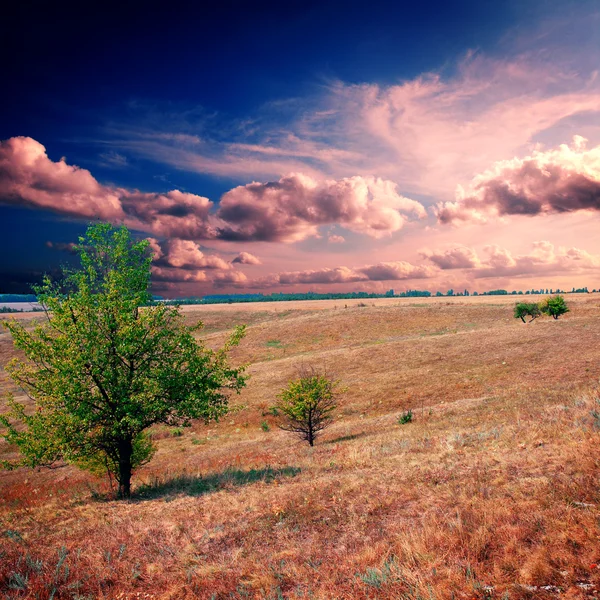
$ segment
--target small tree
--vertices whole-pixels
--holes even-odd
[[[540,308],[537,303],[530,303],[520,302],[515,305],[514,312],[514,318],[520,318],[526,324],[525,317],[529,316],[530,318],[529,322],[533,321],[535,318],[540,317],[542,313]]]
[[[546,299],[540,304],[540,308],[542,312],[551,316],[555,319],[564,314],[570,311],[567,306],[563,296],[557,295]]]
[[[287,387],[282,390],[275,408],[282,414],[282,421],[277,425],[283,430],[293,432],[313,446],[316,438],[320,432],[330,425],[333,420],[333,412],[336,408],[336,390],[338,382],[312,368],[301,368],[298,378],[290,382]]]
[[[154,306],[149,291],[151,258],[147,241],[135,242],[126,227],[114,228],[109,223],[91,226],[76,248],[81,260],[81,268],[67,273],[61,286],[46,279],[36,292],[47,317],[30,331],[16,321],[6,324],[16,345],[29,361],[14,359],[8,367],[9,374],[34,402],[33,413],[13,398],[9,399],[10,412],[0,415],[0,422],[6,429],[4,436],[8,442],[17,445],[22,455],[21,460],[3,466],[49,466],[61,459],[94,472],[103,471],[116,476],[120,498],[130,497],[132,471],[151,459],[155,448],[145,433],[151,425],[189,426],[193,419],[215,420],[227,412],[229,391],[240,391],[245,383],[243,368],[235,369],[227,366],[227,353],[244,336],[244,328],[238,328],[222,349],[215,351],[205,348],[193,335],[203,324],[187,327],[178,309],[161,303]]]

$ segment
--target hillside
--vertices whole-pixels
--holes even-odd
[[[51,470],[0,472],[0,589],[7,598],[225,598],[296,599],[593,598],[600,594],[599,466],[598,421],[590,412],[600,408],[596,394],[600,373],[600,295],[568,295],[571,312],[556,321],[546,318],[525,325],[512,317],[513,297],[488,297],[296,302],[268,304],[190,306],[182,309],[188,322],[204,321],[202,336],[211,347],[221,344],[235,324],[248,323],[248,334],[232,355],[233,363],[250,363],[248,388],[232,400],[236,410],[219,424],[197,424],[186,430],[157,427],[151,432],[159,447],[155,460],[135,474],[132,502],[111,501],[108,483],[66,466]],[[323,367],[340,379],[344,388],[335,422],[311,448],[279,429],[269,409],[279,391],[302,363]],[[14,352],[9,334],[0,331],[0,363],[4,366]],[[413,410],[414,422],[401,426],[397,418],[407,409]],[[0,441],[0,460],[13,456],[11,447]],[[3,395],[12,388],[3,369],[0,378]],[[17,315],[29,321],[40,316]]]

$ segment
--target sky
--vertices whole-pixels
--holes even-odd
[[[153,254],[153,292],[166,297],[235,293],[419,290],[469,290],[600,287],[600,5],[595,1],[516,0],[435,2],[319,1],[197,3],[172,1],[157,9],[141,2],[56,4],[23,0],[8,8],[0,23],[2,57],[0,109],[0,293],[28,293],[33,282],[73,261],[72,245],[93,221],[126,224],[139,239],[148,238]]]

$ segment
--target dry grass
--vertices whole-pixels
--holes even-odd
[[[248,336],[236,352],[235,361],[251,362],[251,383],[237,401],[244,406],[218,425],[196,426],[181,435],[165,427],[153,431],[159,450],[153,462],[136,474],[137,497],[129,503],[109,500],[107,485],[67,466],[53,471],[0,473],[0,591],[8,598],[309,598],[320,599],[405,598],[592,598],[600,588],[599,487],[600,447],[591,411],[598,406],[595,392],[600,376],[600,298],[593,295],[568,298],[573,311],[556,322],[548,319],[524,325],[511,317],[512,298],[417,299],[369,301],[366,307],[343,301],[184,308],[190,322],[202,319],[207,325],[202,335],[210,345],[221,343],[234,323],[249,322]],[[347,386],[336,421],[312,449],[273,427],[275,419],[266,411],[301,361],[326,366]],[[0,359],[3,365],[13,352],[9,337],[0,334]],[[399,426],[398,416],[411,407],[415,422]],[[11,449],[0,444],[0,458],[10,455]],[[9,386],[2,371],[0,381],[6,391]],[[264,420],[272,426],[269,432],[260,428]]]

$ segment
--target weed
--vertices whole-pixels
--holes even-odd
[[[600,430],[600,398],[595,398],[595,405],[598,407],[590,411],[590,413],[593,419],[593,421],[592,425],[594,429],[599,430]]]
[[[266,421],[262,421],[260,426],[263,431],[266,432],[270,431],[270,427],[268,423]]]
[[[265,345],[268,347],[275,348],[279,348],[283,347],[283,342],[282,344],[281,340],[275,339],[271,339],[266,341]]]
[[[410,423],[413,421],[413,413],[411,409],[408,409],[402,413],[398,419],[398,424],[402,425]]]
[[[392,557],[385,560],[381,568],[367,568],[364,574],[357,574],[357,577],[368,586],[379,589],[384,585],[391,582],[399,580],[397,562],[395,557]]]

